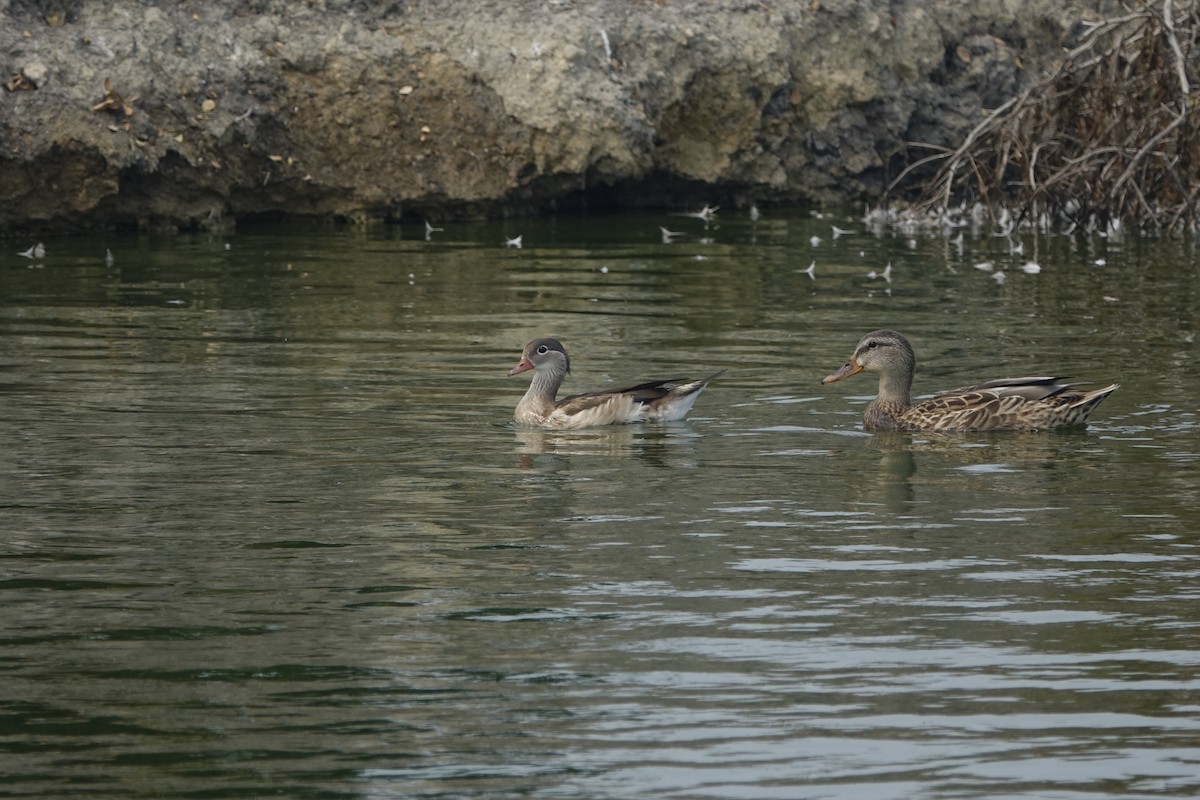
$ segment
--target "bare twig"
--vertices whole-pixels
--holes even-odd
[[[1190,85],[1187,77],[1184,57],[1175,32],[1172,4],[1174,0],[1164,0],[1162,19],[1168,43],[1176,58],[1175,64],[1183,95],[1187,96],[1190,92]]]
[[[1200,5],[1194,0],[1177,6],[1176,0],[1144,0],[1125,15],[1087,24],[1080,41],[1037,83],[989,112],[953,149],[911,144],[936,151],[907,164],[888,188],[888,195],[902,190],[926,169],[939,166],[920,192],[913,211],[934,216],[971,197],[983,204],[990,219],[1045,220],[1051,215],[1073,220],[1123,220],[1142,227],[1176,229],[1200,224],[1200,128],[1194,115],[1200,114],[1200,99],[1192,93],[1200,41]]]

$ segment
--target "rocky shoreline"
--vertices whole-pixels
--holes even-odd
[[[182,229],[232,225],[242,220],[279,216],[357,221],[479,218],[586,207],[626,207],[871,202],[908,159],[920,157],[908,144],[950,145],[992,108],[1042,74],[1086,19],[1097,19],[1110,3],[1067,0],[914,1],[892,0],[604,0],[600,2],[502,0],[134,2],[130,0],[0,0],[0,50],[4,55],[0,121],[0,234],[111,229]]]

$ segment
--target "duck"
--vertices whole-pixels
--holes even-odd
[[[670,422],[684,419],[705,387],[724,370],[699,380],[681,378],[646,382],[628,388],[575,394],[556,401],[557,393],[564,379],[570,372],[570,360],[564,345],[558,339],[546,337],[532,340],[525,345],[518,364],[507,373],[511,376],[534,371],[528,390],[515,407],[514,419],[519,425],[555,429],[572,429],[613,424],[651,422]]]
[[[1065,382],[1063,377],[1028,377],[992,380],[939,393],[913,405],[910,394],[916,363],[913,347],[903,335],[893,330],[883,329],[866,334],[858,343],[851,358],[840,368],[820,381],[823,386],[865,371],[879,376],[879,392],[867,407],[863,417],[864,427],[871,432],[908,431],[966,432],[971,431],[1035,431],[1085,425],[1090,415],[1103,400],[1120,386],[1116,383],[1095,390],[1085,390]]]

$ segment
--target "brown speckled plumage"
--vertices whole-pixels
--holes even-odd
[[[863,337],[850,360],[839,369],[822,380],[824,385],[866,370],[879,376],[879,393],[864,412],[864,427],[871,431],[936,431],[1041,430],[1082,425],[1100,402],[1117,388],[1118,383],[1088,392],[1063,382],[1059,377],[1032,377],[994,380],[943,392],[914,405],[911,400],[911,387],[916,364],[912,347],[904,336],[893,330],[878,330]]]

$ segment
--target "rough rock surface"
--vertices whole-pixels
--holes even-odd
[[[894,173],[907,142],[948,143],[1060,56],[1075,24],[1099,16],[1098,0],[518,0],[0,0],[0,232],[136,227],[195,227],[278,214],[372,220],[421,215],[431,219],[532,212],[585,204],[666,205],[855,201],[876,197]]]

